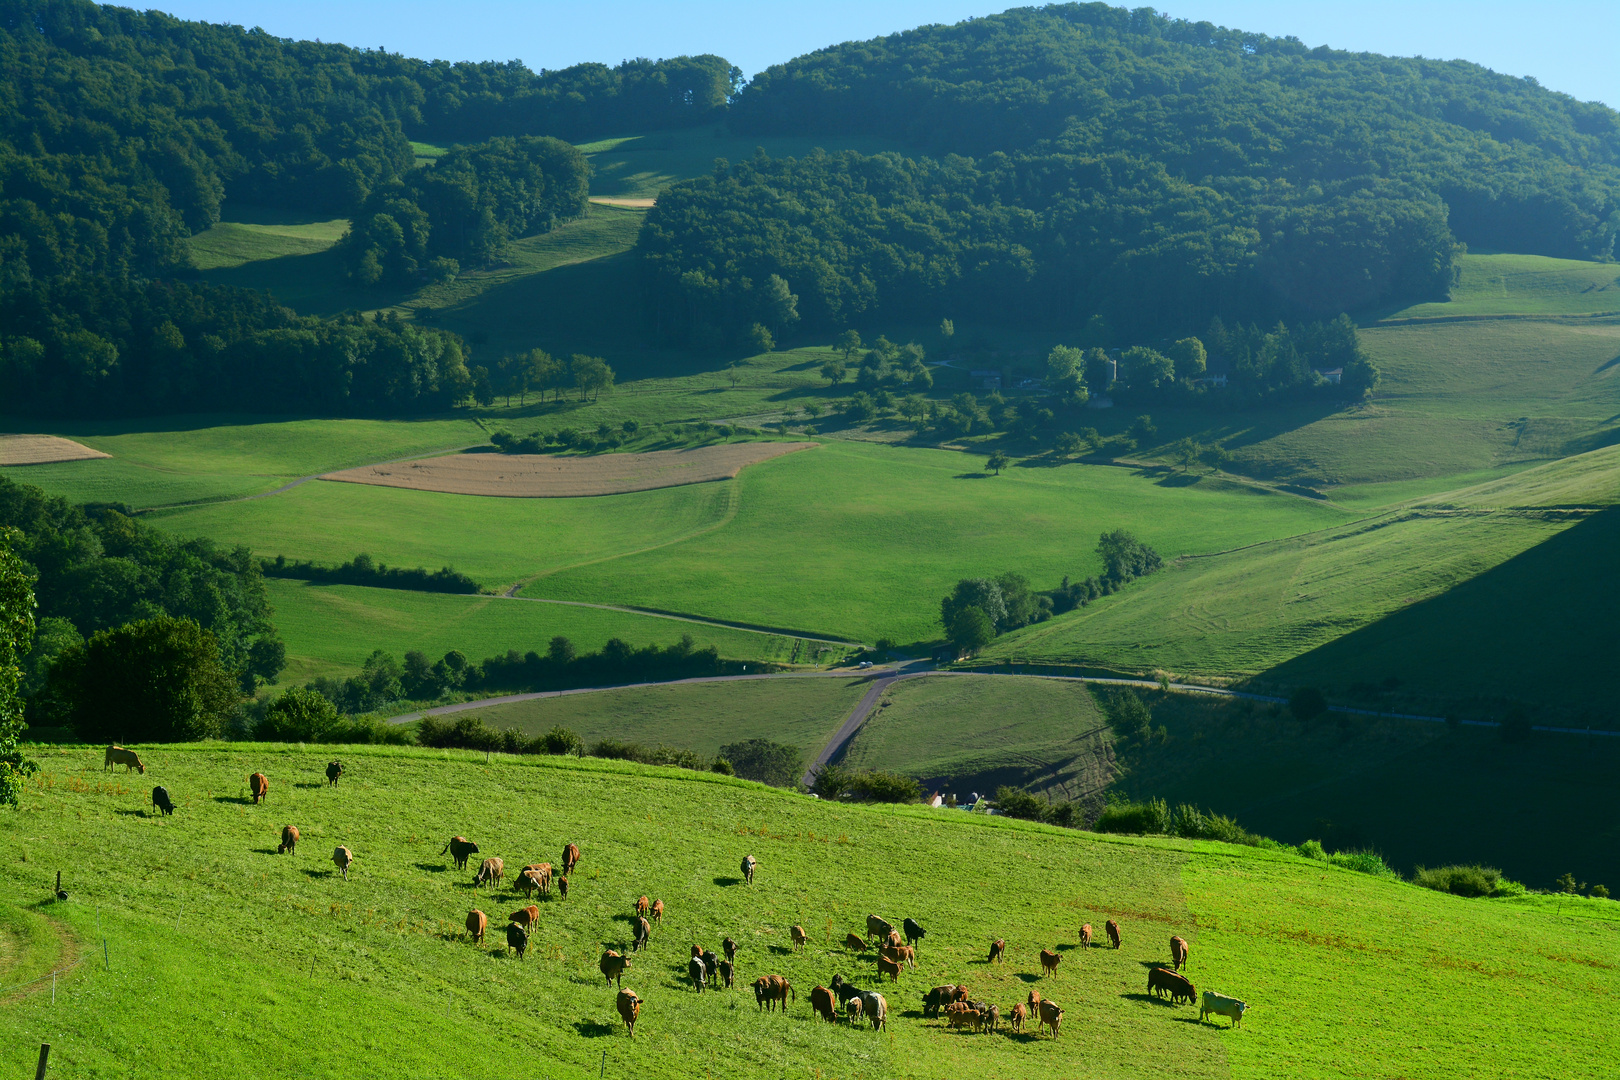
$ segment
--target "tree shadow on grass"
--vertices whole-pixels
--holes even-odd
[[[743,878],[733,877],[718,876],[713,879],[714,884],[721,887],[728,887],[738,885],[743,883]]]
[[[1055,952],[1064,953],[1077,949],[1083,948],[1082,944],[1076,943],[1070,944],[1058,944],[1053,947]]]
[[[980,479],[993,478],[993,474],[980,471],[978,472],[973,472],[957,474],[952,478],[956,479]]]
[[[1027,1044],[1041,1038],[1039,1034],[1035,1032],[1014,1032],[1009,1029],[1002,1032],[1005,1038],[1020,1044]]]
[[[278,855],[283,853],[279,849],[271,848],[261,848],[257,849],[252,849],[253,853],[264,855]]]
[[[768,951],[776,955],[791,955],[796,951],[787,946],[779,945],[769,945]]]
[[[254,805],[252,798],[247,796],[215,796],[214,801],[218,803],[244,805]]]
[[[412,865],[417,869],[429,873],[442,873],[450,871],[450,867],[445,864],[437,864],[418,862]]]
[[[1173,968],[1162,961],[1142,960],[1138,962],[1140,966],[1146,969],[1160,968],[1164,968],[1173,972]]]
[[[148,811],[145,807],[140,809],[123,809],[114,811],[115,814],[121,816],[139,816],[144,817],[149,816]]]
[[[1021,972],[1016,975],[1018,979],[1027,984],[1041,981],[1042,976],[1036,973],[1025,972]]]
[[[310,789],[317,789],[325,787],[330,785],[320,782],[297,782],[292,785],[294,788],[307,790]]]
[[[337,871],[330,869],[321,870],[308,868],[301,868],[302,873],[311,878],[329,878],[337,876]]]
[[[613,1035],[617,1029],[616,1025],[606,1024],[596,1021],[582,1021],[574,1022],[573,1027],[580,1036],[587,1038],[603,1037]]]

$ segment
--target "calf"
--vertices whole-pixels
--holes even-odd
[[[1178,972],[1188,959],[1190,950],[1187,941],[1179,936],[1172,936],[1170,940],[1170,951],[1174,969]]]
[[[617,1007],[619,1014],[626,1024],[629,1035],[633,1037],[634,1027],[639,1014],[641,1002],[635,993],[631,991],[620,989],[617,995]]]
[[[506,943],[509,950],[515,950],[521,962],[524,956],[528,942],[528,936],[523,927],[510,922],[506,928]]]
[[[740,865],[740,869],[744,876],[746,882],[751,885],[753,883],[757,860],[751,854],[744,857]]]
[[[465,924],[468,932],[471,936],[474,943],[481,943],[484,939],[487,927],[487,917],[482,911],[475,909],[468,913]]]
[[[660,923],[664,914],[665,906],[663,901],[660,899],[652,903],[651,912],[652,921]]]
[[[836,1007],[832,992],[824,986],[816,985],[810,993],[809,1000],[814,1012],[829,1023],[836,1023]]]
[[[1118,925],[1114,920],[1110,919],[1105,922],[1105,930],[1112,947],[1116,949],[1120,948],[1120,930]]]
[[[727,936],[722,943],[722,947],[726,960],[734,962],[738,946],[734,940]]]
[[[282,831],[280,844],[277,849],[278,853],[295,853],[296,844],[300,838],[299,830],[291,824],[284,826]]]
[[[1040,960],[1044,975],[1055,976],[1059,964],[1062,958],[1061,954],[1043,948],[1040,954]]]
[[[731,990],[734,986],[734,963],[729,960],[722,960],[716,965],[721,985]]]
[[[985,1029],[994,1033],[1000,1021],[1000,1013],[998,1005],[990,1004],[985,1014]]]
[[[692,957],[688,964],[688,975],[697,991],[701,993],[705,988],[707,972],[703,961],[697,957]]]
[[[498,886],[504,875],[504,861],[498,857],[491,857],[482,860],[480,869],[471,883],[475,886],[487,883]]]
[[[879,976],[888,975],[892,982],[897,982],[901,969],[901,965],[894,961],[883,957],[879,957],[878,962],[878,968]]]
[[[560,899],[567,899],[569,884],[567,876],[560,876],[557,880],[558,891]]]
[[[704,964],[707,981],[712,985],[718,981],[720,960],[712,950],[705,949],[702,953],[700,958]]]
[[[631,965],[631,959],[624,957],[612,950],[606,950],[599,961],[599,970],[604,976],[609,985],[617,984],[622,988],[622,975]]]
[[[325,770],[326,777],[330,786],[335,786],[345,771],[344,767],[340,761],[335,760],[328,763]]]
[[[896,948],[901,947],[901,938],[898,932],[891,929],[883,940],[883,946],[890,948]]]
[[[866,940],[852,932],[846,935],[845,944],[846,951],[859,952],[865,951],[868,947]]]
[[[337,846],[334,851],[332,858],[333,862],[340,870],[346,882],[348,870],[354,861],[354,857],[351,850],[345,846]]]
[[[871,1021],[874,1031],[886,1028],[886,1020],[887,1008],[886,1001],[880,993],[873,991],[865,991],[860,994],[861,1010]]]
[[[992,942],[987,963],[1004,962],[1005,941],[1002,939],[997,939]]]
[[[1150,968],[1148,979],[1148,991],[1158,997],[1161,992],[1170,994],[1173,1000],[1180,1000],[1183,996],[1195,1001],[1195,991],[1186,977],[1161,967]]]
[[[790,930],[790,936],[794,950],[797,951],[803,948],[808,942],[808,938],[806,933],[802,926],[798,925],[793,925]]]
[[[1056,1006],[1054,1002],[1044,1000],[1040,1005],[1040,1024],[1051,1028],[1053,1038],[1058,1037],[1059,1027],[1064,1014],[1062,1009]]]
[[[650,926],[646,918],[642,917],[635,921],[635,934],[632,947],[634,952],[646,947],[650,940]]]
[[[540,878],[538,872],[533,869],[525,869],[520,875],[516,888],[526,896],[531,896],[540,889]]]
[[[880,941],[886,941],[893,932],[893,927],[885,920],[875,915],[869,914],[866,919],[867,940],[876,939]]]
[[[1224,1015],[1229,1017],[1231,1021],[1230,1028],[1239,1024],[1248,1006],[1246,1002],[1210,991],[1206,991],[1202,994],[1199,1021],[1203,1022],[1206,1016],[1215,1015]]]
[[[1082,926],[1080,930],[1080,943],[1083,948],[1089,949],[1092,944],[1092,929],[1091,924],[1087,923]]]
[[[977,1029],[982,1025],[982,1014],[977,1010],[967,1007],[954,1009],[948,1014],[947,1025],[952,1028],[971,1026]]]
[[[157,808],[166,816],[172,814],[175,808],[166,789],[162,786],[155,786],[152,792],[151,801],[153,806]]]
[[[1042,1000],[1042,998],[1038,990],[1032,988],[1029,992],[1027,999],[1027,1003],[1031,1016],[1038,1016],[1038,1008]]]
[[[144,775],[145,769],[138,755],[134,752],[116,745],[108,745],[104,757],[104,771],[111,770],[115,765],[124,764],[127,772],[132,768]]]
[[[549,895],[553,876],[553,869],[551,863],[540,863],[533,866],[539,875],[539,889],[544,894]]]
[[[257,805],[263,798],[267,797],[268,787],[268,780],[263,774],[257,772],[250,775],[249,780],[250,791],[254,804]]]
[[[649,901],[647,896],[643,895],[638,898],[635,905],[635,913],[638,917],[647,915],[649,911]]]
[[[531,904],[514,912],[509,915],[509,921],[523,929],[527,935],[532,933],[539,916],[539,907]]]
[[[453,836],[441,852],[440,856],[450,853],[457,869],[465,870],[470,856],[480,852],[478,845],[460,836]]]
[[[561,859],[562,874],[567,875],[572,873],[580,858],[580,850],[576,844],[570,843],[565,846]]]
[[[1027,1008],[1022,1002],[1014,1005],[1009,1015],[1010,1025],[1014,1033],[1021,1033],[1027,1016]]]
[[[926,934],[925,930],[911,918],[907,917],[903,921],[903,928],[907,945],[914,947],[920,945],[920,941]]]

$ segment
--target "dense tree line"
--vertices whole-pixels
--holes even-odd
[[[274,629],[259,565],[244,546],[227,550],[204,538],[180,541],[109,506],[76,506],[39,489],[0,477],[0,526],[19,531],[11,549],[35,578],[40,633],[24,664],[25,689],[38,693],[56,659],[101,633],[114,631],[131,623],[161,619],[185,621],[209,637],[219,664],[231,681],[245,689],[276,678],[285,663],[285,647]]]
[[[1176,178],[1162,163],[1115,152],[1099,156],[1048,152],[939,160],[815,152],[801,159],[756,158],[671,187],[649,212],[638,241],[652,309],[647,316],[662,339],[703,347],[748,337],[756,323],[778,332],[798,324],[826,332],[871,316],[932,322],[941,310],[990,322],[1075,326],[1098,314],[1120,334],[1201,329],[1216,315],[1271,322],[1283,315],[1322,318],[1377,303],[1444,298],[1454,282],[1458,247],[1447,228],[1445,206],[1432,194],[1403,181],[1367,177],[1304,189],[1257,184],[1215,186]]]
[[[0,409],[38,416],[114,416],[197,411],[312,412],[360,414],[448,408],[466,399],[474,388],[460,337],[384,315],[369,320],[355,314],[330,320],[301,316],[253,291],[195,283],[122,281],[109,277],[84,276],[31,283],[0,291]]]
[[[1583,103],[1471,63],[1353,53],[1158,15],[1150,7],[1131,10],[1095,3],[1023,8],[950,26],[936,25],[810,53],[757,75],[734,101],[729,120],[741,132],[765,134],[866,134],[895,139],[940,155],[1035,151],[1100,157],[1116,154],[1161,164],[1170,176],[1253,203],[1262,235],[1282,235],[1260,267],[1279,286],[1319,290],[1315,256],[1341,246],[1334,234],[1378,211],[1358,204],[1410,186],[1418,200],[1444,200],[1455,236],[1472,245],[1585,259],[1611,254],[1620,217],[1620,115],[1599,103]]]
[[[478,583],[467,575],[447,566],[432,572],[420,567],[407,569],[378,563],[367,553],[362,552],[349,561],[336,567],[324,567],[309,561],[289,561],[282,555],[260,561],[263,576],[333,583],[454,594],[473,594],[479,591]]]
[[[21,537],[17,530],[0,525],[0,807],[18,805],[24,780],[37,770],[37,763],[25,758],[19,747],[20,737],[25,726],[22,693],[22,660],[32,649],[35,630],[35,600],[32,587],[36,574],[11,548]]]

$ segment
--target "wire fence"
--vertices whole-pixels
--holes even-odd
[[[66,967],[48,972],[32,980],[9,987],[0,988],[0,997],[6,997],[48,979],[52,980],[73,970],[86,962],[86,957],[81,955],[78,959]]]

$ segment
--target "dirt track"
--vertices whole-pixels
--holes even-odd
[[[107,458],[111,456],[68,439],[46,435],[9,434],[0,436],[0,466],[28,465],[101,458]]]
[[[687,450],[580,456],[480,454],[467,454],[361,467],[322,475],[325,480],[448,493],[511,498],[563,498],[626,493],[733,478],[746,466],[819,445],[811,442],[776,443],[754,442],[710,446]]]

